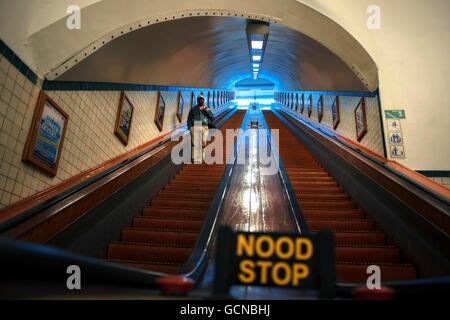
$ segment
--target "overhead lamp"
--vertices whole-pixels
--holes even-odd
[[[252,49],[257,50],[261,50],[263,49],[264,41],[257,40],[253,40],[252,39],[251,44]]]
[[[260,66],[263,61],[265,50],[267,44],[269,32],[269,25],[267,22],[259,21],[249,21],[246,29],[248,45],[249,49],[250,60],[253,68],[254,79],[258,78],[257,77]]]

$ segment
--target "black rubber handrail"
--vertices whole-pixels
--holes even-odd
[[[295,115],[288,112],[281,107],[278,107],[279,110],[286,115],[300,122],[311,129],[317,132],[317,131],[348,148],[374,163],[382,167],[388,171],[393,174],[431,196],[447,205],[450,205],[450,199],[435,191],[415,180],[394,169],[387,165],[382,161],[366,153],[360,149],[352,145],[347,143],[337,136],[322,128],[314,125]]]
[[[212,203],[209,209],[204,223],[201,229],[192,253],[188,260],[180,272],[183,276],[191,278],[195,280],[199,279],[207,264],[209,255],[217,229],[217,225],[221,209],[229,187],[229,185],[237,157],[238,148],[241,142],[239,139],[234,146],[234,151],[232,160],[227,165],[218,188],[216,192]],[[243,129],[248,115],[248,110],[242,122],[241,129]]]
[[[274,153],[272,152],[276,161],[278,162],[278,176],[283,187],[283,190],[288,201],[289,207],[291,211],[291,214],[299,234],[305,234],[309,233],[309,229],[306,222],[303,211],[299,202],[298,202],[296,194],[294,190],[291,182],[289,178],[278,150],[278,152]],[[266,121],[263,112],[262,117],[264,123],[264,127],[268,130],[270,129]],[[273,147],[272,138],[271,133],[268,133],[268,139],[272,149]]]
[[[128,158],[98,174],[78,184],[43,202],[36,206],[25,211],[19,215],[12,218],[0,224],[0,234],[23,222],[41,212],[50,208],[51,207],[56,205],[62,201],[86,188],[113,173],[132,162],[142,157],[171,142],[171,138],[167,138],[151,146],[139,153]],[[215,116],[220,117],[226,116],[227,113],[233,111],[235,107],[223,110]],[[178,128],[177,130],[183,130],[187,126],[185,125]]]
[[[18,280],[22,282],[22,278],[31,277],[35,280],[45,280],[46,283],[55,282],[61,282],[62,287],[64,284],[63,279],[69,266],[75,265],[79,267],[82,275],[83,283],[91,285],[100,284],[110,284],[156,288],[156,280],[163,274],[144,270],[137,269],[95,258],[87,257],[71,253],[62,249],[55,248],[41,244],[37,244],[15,240],[0,238],[0,259],[2,262],[2,277],[6,280]]]

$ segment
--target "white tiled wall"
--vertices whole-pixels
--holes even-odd
[[[120,92],[116,91],[50,91],[46,93],[57,102],[69,116],[69,121],[57,176],[52,178],[43,173],[34,167],[21,161],[24,148],[41,85],[34,85],[4,58],[0,54],[0,209],[13,203],[57,184],[73,176],[99,165],[112,158],[116,157],[149,141],[160,135],[170,131],[176,126],[180,124],[176,116],[177,92],[161,92],[166,102],[166,109],[163,132],[159,132],[154,122],[154,118],[158,92],[140,91],[125,92],[135,107],[134,112],[129,144],[125,147],[113,133],[115,124]],[[184,100],[183,122],[185,122],[190,108],[190,91],[182,92]]]
[[[377,98],[367,97],[366,99],[366,112],[368,131],[359,144],[384,157],[381,123]],[[342,96],[340,98],[340,122],[336,132],[345,137],[353,141],[358,143],[356,134],[354,112],[361,98],[360,97]],[[321,124],[327,128],[333,130],[331,107],[336,96],[330,95],[323,95],[324,110]],[[317,106],[320,95],[313,95],[313,108],[310,120],[317,125],[318,122],[318,115]],[[297,114],[306,119],[308,119],[308,114],[307,109],[309,94],[305,94],[305,107],[302,115],[300,112],[302,107],[298,108]],[[290,109],[285,107],[284,108],[290,112],[295,112]],[[299,93],[299,100],[300,102],[301,93]]]

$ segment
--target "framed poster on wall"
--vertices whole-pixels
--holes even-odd
[[[367,132],[367,122],[366,118],[365,99],[363,98],[362,97],[354,111],[355,120],[356,132],[358,142],[360,142],[363,138]]]
[[[320,123],[322,121],[323,117],[323,95],[320,95],[319,99],[318,100],[317,106],[318,116],[318,122]]]
[[[312,113],[313,105],[313,96],[311,95],[309,95],[308,102],[308,117],[310,118]]]
[[[184,109],[184,99],[181,92],[178,92],[177,105],[177,117],[180,123],[181,122],[182,122],[183,113]]]
[[[134,107],[124,92],[121,92],[118,109],[117,113],[115,126],[114,133],[119,140],[126,146],[128,145],[131,129],[133,115],[134,111]]]
[[[35,166],[47,174],[52,177],[56,176],[62,150],[69,117],[57,103],[48,96],[45,92],[41,91],[39,96],[24,150],[22,160]]]
[[[163,129],[164,118],[166,105],[165,101],[161,93],[162,92],[158,92],[156,109],[154,121],[159,130],[160,131],[164,130]]]
[[[333,125],[333,129],[336,130],[340,122],[340,103],[339,96],[336,96],[331,108],[332,112]]]

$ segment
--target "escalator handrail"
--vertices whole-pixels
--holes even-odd
[[[237,157],[237,153],[242,139],[238,139],[237,143],[234,146],[234,151],[232,160],[227,165],[218,188],[216,192],[212,203],[209,209],[204,223],[201,229],[192,253],[180,272],[182,276],[196,280],[200,277],[208,262],[208,258],[212,243],[217,230],[217,226],[220,212],[227,192],[228,190]],[[241,130],[244,128],[248,114],[248,110],[242,122]]]
[[[309,229],[306,222],[303,211],[300,204],[297,199],[296,194],[287,173],[280,155],[279,150],[276,151],[273,155],[278,164],[278,176],[282,185],[289,204],[291,210],[291,214],[299,234],[305,234],[309,233]],[[272,150],[275,146],[272,142],[272,136],[269,130],[267,136]],[[262,118],[264,123],[264,127],[270,130],[263,113]]]
[[[15,226],[16,226],[39,213],[52,207],[63,201],[73,195],[92,185],[115,172],[136,160],[171,142],[171,136],[150,146],[144,150],[118,163],[98,174],[76,185],[41,203],[36,206],[26,210],[19,214],[7,220],[0,224],[0,234]],[[222,117],[235,108],[235,105],[231,108],[225,108],[218,113],[215,117]],[[183,125],[176,129],[178,131],[187,131],[187,126]]]
[[[2,263],[2,269],[6,270],[3,276],[7,277],[11,280],[15,280],[17,275],[21,280],[23,275],[31,275],[35,279],[42,279],[49,282],[61,280],[61,275],[64,275],[68,267],[74,265],[78,266],[84,279],[88,279],[88,284],[96,284],[103,283],[108,284],[137,285],[152,288],[156,287],[156,279],[160,277],[160,273],[137,269],[120,264],[114,263],[99,259],[71,253],[65,250],[44,245],[4,238],[0,238],[0,256]]]
[[[391,173],[424,192],[430,195],[436,199],[446,204],[446,205],[450,205],[450,200],[439,193],[435,191],[415,180],[409,177],[389,166],[384,162],[368,154],[355,146],[348,143],[339,137],[333,134],[322,128],[308,122],[296,115],[292,114],[288,112],[282,108],[279,108],[283,113],[300,122],[304,125],[317,132],[318,131],[322,134],[342,145],[348,148],[374,163],[382,167]]]

